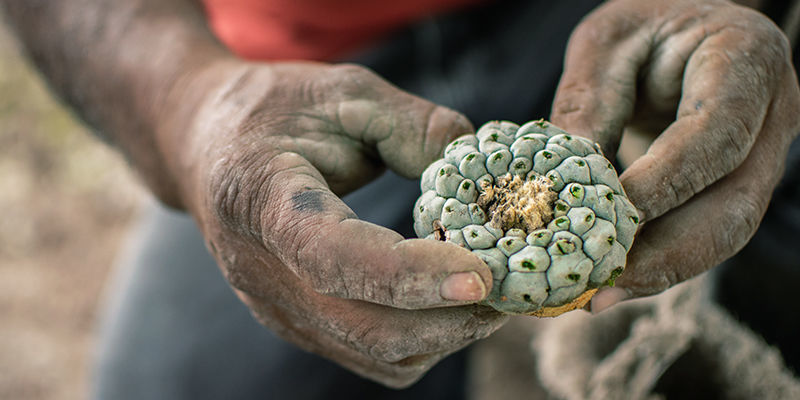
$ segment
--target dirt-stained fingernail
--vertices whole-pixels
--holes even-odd
[[[482,300],[486,295],[486,286],[478,273],[474,272],[459,272],[446,277],[440,286],[440,294],[445,300],[464,301],[475,301]]]
[[[591,313],[596,314],[605,310],[614,305],[631,297],[627,291],[618,287],[607,287],[602,289],[595,294],[591,301]]]

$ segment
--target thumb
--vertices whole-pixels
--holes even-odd
[[[267,167],[281,169],[268,175],[281,175],[280,185],[266,185],[267,190],[255,204],[260,204],[260,232],[265,248],[275,255],[299,277],[320,293],[343,298],[359,300],[400,308],[426,308],[465,304],[482,300],[491,288],[492,280],[491,271],[478,257],[453,244],[420,239],[404,240],[401,235],[388,229],[357,219],[351,210],[329,190],[322,177],[304,158],[292,153],[287,153],[274,158]]]

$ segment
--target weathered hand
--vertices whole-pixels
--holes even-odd
[[[360,220],[337,196],[366,183],[384,170],[384,165],[408,177],[418,176],[452,138],[473,130],[468,121],[458,113],[404,93],[363,68],[355,66],[331,66],[312,63],[263,65],[234,62],[218,64],[199,74],[185,95],[207,98],[197,113],[181,154],[188,178],[180,192],[207,239],[207,244],[231,285],[260,321],[286,339],[310,351],[321,354],[358,373],[392,386],[406,386],[417,379],[440,359],[499,328],[505,317],[473,304],[487,294],[492,282],[490,269],[470,252],[448,243],[417,239],[407,241],[393,231]]]
[[[405,176],[417,176],[451,139],[472,129],[463,116],[400,91],[361,67],[314,64],[247,64],[236,58],[214,38],[201,3],[195,0],[94,0],[50,1],[2,0],[0,6],[52,86],[84,119],[121,150],[161,202],[190,211],[197,221],[219,265],[239,295],[262,322],[287,339],[365,375],[394,386],[409,384],[445,355],[495,330],[503,321],[503,316],[472,304],[486,296],[492,281],[489,268],[470,252],[448,243],[404,239],[397,233],[361,221],[336,197],[376,177],[386,165]]]
[[[610,290],[595,297],[592,309],[601,309],[624,297],[654,294],[709,269],[739,251],[756,230],[782,173],[789,144],[800,130],[800,91],[790,59],[790,46],[781,31],[762,14],[726,1],[667,0],[655,1],[619,0],[606,3],[583,21],[570,38],[564,71],[554,103],[552,120],[563,128],[595,138],[612,157],[625,127],[656,135],[646,154],[637,159],[620,175],[623,185],[645,221],[628,256],[628,268],[616,283],[627,291]]]

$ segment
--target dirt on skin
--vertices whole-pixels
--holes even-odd
[[[0,211],[0,372],[0,399],[85,399],[88,394],[89,367],[99,300],[112,262],[136,210],[145,197],[143,188],[130,173],[121,157],[96,139],[48,93],[40,78],[21,56],[0,18]]]

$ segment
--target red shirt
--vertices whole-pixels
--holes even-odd
[[[422,17],[448,11],[464,5],[473,4],[483,0],[254,0],[203,0],[210,25],[217,37],[235,53],[243,58],[263,60],[290,59],[317,60],[328,60],[345,55],[394,30]]]

